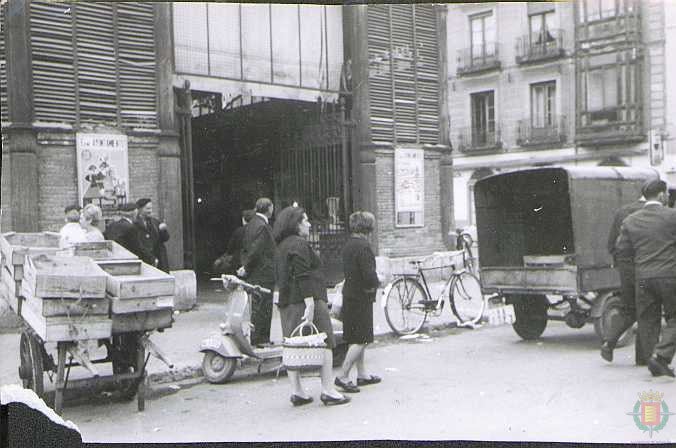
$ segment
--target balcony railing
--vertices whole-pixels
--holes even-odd
[[[534,35],[526,35],[517,39],[516,50],[516,63],[523,64],[548,60],[562,57],[565,53],[563,45],[563,39],[564,35],[563,30],[557,29],[550,29],[542,33]]]
[[[567,133],[567,121],[565,116],[555,116],[551,118],[550,123],[545,123],[541,125],[536,124],[530,119],[525,119],[518,122],[517,140],[516,144],[523,147],[530,146],[549,145],[562,143],[566,141]]]
[[[502,145],[499,126],[496,124],[494,129],[474,128],[470,127],[457,129],[457,137],[458,149],[463,152],[486,151],[500,149]]]
[[[483,46],[475,46],[471,48],[463,49],[458,51],[457,66],[457,74],[458,76],[487,71],[500,68],[501,64],[499,58],[499,43],[487,43]]]

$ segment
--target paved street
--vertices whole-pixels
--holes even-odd
[[[238,380],[225,385],[198,384],[167,394],[155,393],[143,413],[136,412],[136,402],[117,402],[68,406],[63,416],[77,424],[87,442],[141,442],[315,440],[400,439],[452,439],[620,442],[676,441],[676,417],[651,438],[637,428],[628,414],[638,399],[637,394],[650,389],[665,392],[664,401],[676,410],[676,385],[673,380],[651,378],[646,368],[633,367],[633,347],[618,349],[614,365],[606,365],[597,354],[598,341],[591,326],[575,331],[559,323],[552,323],[539,342],[522,342],[509,326],[488,327],[477,330],[449,329],[431,332],[430,338],[376,344],[367,354],[374,372],[385,377],[382,384],[365,388],[346,406],[327,408],[318,402],[302,408],[293,408],[288,401],[288,379],[269,375],[250,380]],[[305,378],[306,389],[317,399],[319,394],[319,378]]]

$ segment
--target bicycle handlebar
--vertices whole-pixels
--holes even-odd
[[[233,285],[240,286],[245,289],[257,292],[261,292],[267,294],[272,294],[272,290],[257,285],[253,285],[246,282],[233,275],[227,275],[225,274],[220,277],[209,279],[212,281],[222,281],[224,286],[227,287],[232,284]]]

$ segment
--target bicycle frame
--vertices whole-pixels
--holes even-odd
[[[396,280],[400,278],[413,278],[423,285],[427,300],[436,302],[433,309],[429,311],[438,311],[440,308],[440,304],[445,300],[450,301],[450,289],[454,279],[462,274],[466,270],[464,269],[456,270],[455,265],[444,266],[431,268],[421,268],[420,263],[416,263],[416,273],[412,274],[398,274],[394,275],[392,281],[388,283],[383,292],[383,298],[381,302],[382,309],[386,307],[386,301],[389,293]],[[452,268],[453,271],[438,296],[434,297],[429,287],[424,271],[445,268]]]

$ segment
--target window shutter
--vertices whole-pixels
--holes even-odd
[[[0,3],[0,121],[7,124],[8,118],[7,85],[6,54],[5,44],[6,36],[6,25],[5,21],[6,15],[6,8],[7,2]]]
[[[419,137],[420,143],[433,144],[439,143],[439,131],[440,91],[438,34],[436,13],[434,5],[415,5],[417,64],[418,120]]]
[[[139,128],[156,128],[158,124],[157,107],[156,62],[153,7],[152,3],[144,2],[122,2],[118,4],[117,22],[118,26],[120,103],[120,112],[123,125]]]
[[[69,11],[71,5],[36,2],[31,2],[30,11],[34,105],[34,120],[46,122],[74,122],[76,118],[75,81],[72,15]]]
[[[369,95],[372,141],[394,141],[394,122],[392,76],[390,61],[390,31],[389,6],[368,6],[368,31],[369,79]]]
[[[75,26],[76,32],[78,95],[79,101],[80,123],[90,122],[117,125],[117,90],[115,50],[115,37],[113,7],[110,3],[82,3],[73,4],[73,9],[76,20]]]

